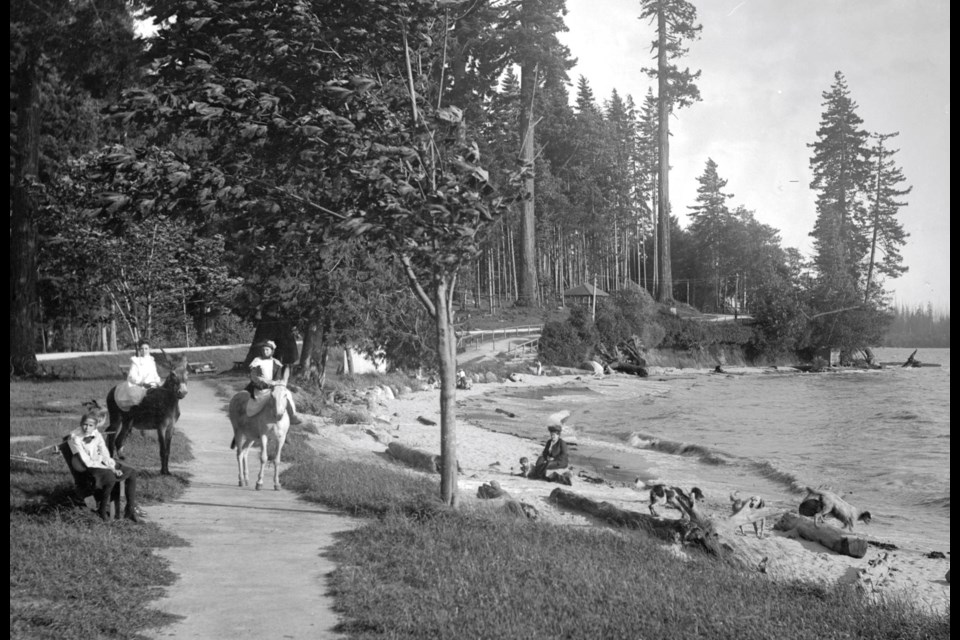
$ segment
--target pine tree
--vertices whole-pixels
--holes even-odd
[[[567,48],[559,43],[555,34],[568,30],[562,18],[566,13],[565,0],[520,0],[520,27],[517,33],[516,58],[521,67],[520,86],[521,114],[520,121],[521,143],[521,160],[530,170],[524,182],[525,199],[522,206],[523,212],[520,228],[520,267],[518,271],[518,291],[517,306],[532,306],[536,303],[537,279],[535,233],[535,178],[534,174],[536,137],[534,107],[537,90],[549,76],[565,76],[566,70],[572,65]]]
[[[824,107],[816,142],[808,145],[815,151],[810,163],[814,178],[810,186],[817,194],[817,218],[811,235],[814,239],[814,264],[824,303],[844,305],[852,303],[860,282],[861,259],[865,256],[868,245],[863,226],[866,213],[864,201],[870,174],[869,150],[867,146],[868,132],[862,128],[863,121],[857,113],[858,105],[851,99],[845,78],[837,71],[832,89],[823,93]]]
[[[657,68],[647,70],[648,74],[658,79],[659,166],[658,205],[658,263],[660,271],[660,278],[656,299],[661,302],[667,302],[673,299],[673,294],[670,250],[669,153],[669,117],[675,105],[678,109],[700,100],[699,91],[694,82],[700,75],[699,71],[693,73],[686,69],[682,71],[672,62],[681,57],[688,51],[683,45],[685,40],[698,38],[702,27],[696,23],[697,15],[696,8],[685,0],[642,0],[641,18],[656,22],[657,39],[653,43],[653,48],[657,53]]]
[[[878,143],[870,150],[874,168],[873,177],[874,194],[872,194],[870,212],[864,226],[871,230],[870,252],[864,289],[864,305],[868,302],[872,296],[882,295],[882,288],[873,283],[874,270],[894,279],[908,270],[902,264],[902,257],[899,250],[904,244],[908,236],[895,216],[901,207],[907,205],[900,198],[910,193],[912,187],[898,188],[905,180],[901,169],[896,166],[892,157],[898,150],[885,148],[884,143],[889,139],[900,134],[896,132],[889,134],[873,134]],[[883,255],[878,263],[876,256],[878,247]]]
[[[698,179],[699,184],[696,204],[688,207],[690,211],[690,220],[689,231],[695,237],[701,260],[706,260],[714,282],[713,290],[715,303],[718,310],[722,308],[723,294],[721,286],[721,274],[724,268],[722,261],[722,250],[724,242],[724,236],[731,223],[731,214],[726,202],[733,195],[722,192],[728,182],[719,177],[716,163],[708,158],[704,172]]]

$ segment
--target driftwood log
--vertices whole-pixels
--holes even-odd
[[[518,501],[508,492],[503,489],[496,480],[491,480],[489,483],[485,483],[478,488],[477,497],[482,499],[495,501],[499,506],[500,510],[509,515],[516,518],[539,519],[539,512],[535,507],[529,504]]]
[[[660,518],[638,512],[621,509],[607,502],[598,502],[557,487],[550,495],[550,501],[562,507],[585,513],[617,526],[634,529],[640,529],[669,542],[680,542],[698,545],[709,552],[719,556],[722,550],[713,521],[697,511],[695,504],[682,504],[682,510],[687,517],[681,520]]]
[[[635,375],[639,377],[648,377],[648,370],[643,366],[619,362],[610,365],[611,369],[615,371],[632,375]]]
[[[441,473],[441,456],[432,454],[412,448],[397,442],[390,442],[387,446],[387,453],[395,459],[414,468],[432,473]],[[463,472],[458,460],[457,467],[458,472]]]
[[[390,442],[387,447],[388,454],[395,459],[411,467],[432,473],[439,473],[440,467],[440,456],[432,454],[412,448],[397,442]]]
[[[774,525],[774,529],[790,532],[794,531],[804,539],[818,543],[838,553],[856,558],[863,558],[868,548],[867,540],[844,532],[837,528],[825,523],[816,526],[812,519],[792,512],[784,514],[778,523]]]

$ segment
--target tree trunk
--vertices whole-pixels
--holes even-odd
[[[251,361],[261,353],[255,346],[262,341],[271,340],[278,344],[274,356],[284,364],[289,365],[298,362],[298,350],[292,324],[285,320],[280,319],[270,314],[265,314],[263,318],[258,322],[252,342],[244,362],[244,369],[248,368]]]
[[[34,182],[38,181],[39,161],[39,106],[40,96],[38,72],[34,59],[28,59],[18,68],[17,133],[14,181],[12,199],[10,249],[9,261],[10,267],[9,309],[10,325],[10,357],[16,374],[35,369],[38,314],[37,270],[38,232],[36,222],[37,203],[32,191]]]
[[[446,276],[437,281],[434,302],[436,312],[437,350],[439,357],[441,435],[441,498],[445,504],[456,507],[458,503],[456,421],[455,409],[456,395],[456,336],[451,320],[451,279]]]
[[[535,65],[531,68],[531,62],[524,62],[521,68],[521,90],[520,94],[521,106],[520,128],[521,136],[521,162],[529,168],[529,173],[524,179],[523,190],[526,197],[522,204],[522,213],[520,229],[520,268],[518,272],[518,287],[519,293],[515,306],[526,307],[533,306],[535,299],[535,291],[537,287],[537,278],[535,254],[535,219],[534,190],[535,184],[533,171],[535,156],[534,148],[535,134],[535,124],[533,116],[534,97],[537,78],[537,69]],[[529,0],[523,3],[523,12],[527,13]]]
[[[658,226],[659,240],[659,285],[657,289],[657,302],[664,303],[673,300],[670,237],[669,162],[669,119],[671,98],[667,74],[667,44],[665,15],[662,5],[658,10],[658,115],[660,156],[659,161],[658,204],[659,222]]]

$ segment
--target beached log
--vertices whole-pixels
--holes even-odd
[[[790,532],[795,531],[801,537],[807,540],[816,542],[838,553],[856,558],[862,558],[866,553],[869,544],[866,539],[845,533],[837,528],[825,523],[815,526],[813,519],[789,512],[784,514],[774,526],[775,529]]]
[[[680,542],[698,544],[708,551],[717,555],[721,553],[719,541],[712,521],[697,512],[695,507],[688,507],[687,512],[688,518],[679,520],[660,518],[638,512],[621,509],[607,502],[598,502],[557,487],[550,495],[550,500],[559,506],[588,514],[617,526],[635,529],[641,529],[669,542]]]
[[[619,362],[609,365],[615,371],[632,375],[635,375],[639,377],[648,377],[648,370],[643,366]]]
[[[387,447],[388,454],[397,460],[415,468],[432,473],[440,473],[440,456],[421,451],[404,445],[397,442],[390,442]]]
[[[488,483],[485,483],[478,488],[477,497],[481,499],[494,501],[497,509],[510,516],[517,518],[537,520],[540,514],[537,509],[532,505],[518,501],[508,492],[503,489],[496,480],[492,480]]]

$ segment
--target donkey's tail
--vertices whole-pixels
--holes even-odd
[[[231,440],[230,449],[235,449],[236,447],[236,437],[235,437]]]

